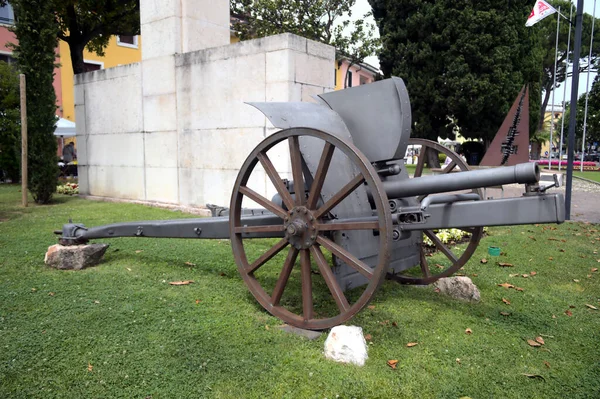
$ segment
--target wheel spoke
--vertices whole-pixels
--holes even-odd
[[[296,205],[302,205],[304,201],[304,185],[302,169],[301,153],[299,147],[299,143],[298,136],[293,136],[288,139],[289,144],[289,148],[291,160],[292,172],[294,182],[295,200]]]
[[[281,240],[271,248],[252,263],[249,268],[246,269],[246,274],[250,274],[254,272],[263,265],[275,256],[289,244],[286,238],[284,238]]]
[[[453,159],[447,166],[443,168],[443,173],[446,174],[452,172],[452,171],[457,165],[457,164]]]
[[[316,207],[320,194],[332,157],[335,147],[328,142],[326,142],[316,171],[314,180],[311,187],[308,199],[307,206],[309,209],[313,209]]]
[[[332,241],[322,236],[317,236],[317,242],[321,245],[327,249],[357,271],[370,280],[373,276],[373,272],[370,267],[350,253],[340,246],[336,244]]]
[[[303,316],[306,321],[313,319],[313,304],[312,291],[311,268],[310,254],[308,249],[304,249],[300,251],[301,265],[302,294],[303,312]]]
[[[274,306],[278,306],[281,298],[294,265],[298,254],[298,250],[294,247],[290,247],[290,248],[283,267],[272,293],[271,300],[271,304]]]
[[[254,201],[261,205],[275,214],[283,218],[287,217],[287,212],[277,205],[251,189],[245,186],[241,186],[239,189],[239,192],[244,195],[245,195]]]
[[[354,222],[337,222],[317,224],[318,231],[327,231],[350,230],[378,230],[380,225],[378,221],[358,221]]]
[[[443,253],[454,263],[458,261],[458,258],[453,254],[451,250],[444,245],[434,233],[430,230],[424,230],[424,232],[441,252]]]
[[[265,233],[280,232],[284,230],[284,225],[266,225],[264,226],[239,226],[234,228],[235,233],[247,234],[252,233]]]
[[[358,175],[347,184],[314,213],[314,217],[318,218],[329,211],[343,200],[365,181],[364,176]]]
[[[324,279],[341,313],[348,310],[350,306],[330,267],[324,257],[319,246],[314,245],[310,247],[311,254],[316,261],[319,268],[320,272]]]
[[[420,266],[424,277],[427,278],[431,276],[431,275],[426,257],[423,248],[420,252]]]
[[[283,201],[285,205],[288,209],[292,209],[294,205],[294,202],[289,192],[285,186],[282,180],[266,153],[261,152],[257,156],[266,173],[272,182]]]
[[[413,177],[421,177],[423,170],[426,152],[427,152],[427,148],[422,146],[422,150],[418,157],[417,165],[414,173]]]

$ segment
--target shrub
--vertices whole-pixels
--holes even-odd
[[[0,177],[3,171],[9,179],[14,182],[18,182],[20,178],[20,116],[19,79],[16,70],[11,66],[4,62],[0,62]]]
[[[447,157],[446,154],[442,153],[440,153],[439,152],[438,157],[440,164],[444,164]]]

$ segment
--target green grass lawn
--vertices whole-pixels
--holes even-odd
[[[121,221],[191,217],[182,213],[135,205],[86,201],[75,197],[58,196],[55,205],[20,208],[18,186],[0,185],[0,398],[326,398],[461,398],[593,398],[600,392],[600,309],[600,273],[600,225],[568,223],[558,226],[548,225],[493,228],[463,271],[480,287],[482,302],[471,305],[444,297],[430,288],[406,287],[386,280],[370,305],[347,324],[358,325],[372,337],[367,364],[363,368],[325,360],[322,353],[326,333],[314,342],[276,329],[281,322],[264,311],[248,291],[237,272],[228,241],[174,240],[122,238],[103,241],[111,244],[101,265],[81,271],[58,271],[45,266],[43,260],[46,249],[57,241],[52,233],[71,217],[90,226]],[[499,246],[504,254],[496,259],[487,256],[487,246]],[[528,346],[527,340],[540,336],[546,341],[542,347]],[[179,280],[194,280],[194,284],[174,287],[167,283]],[[507,281],[523,291],[497,286]],[[397,358],[397,369],[390,368],[385,362]],[[498,267],[497,262],[511,263],[513,267]],[[419,342],[414,348],[405,346],[410,342]],[[542,376],[531,379],[523,374]]]
[[[574,176],[580,177],[600,183],[600,171],[586,171],[582,172],[574,170],[573,173]]]

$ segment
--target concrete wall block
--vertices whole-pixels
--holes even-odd
[[[82,136],[87,134],[86,127],[86,109],[85,104],[81,104],[83,105],[75,105],[75,120],[77,121],[76,126],[76,132],[77,136]]]
[[[89,167],[85,165],[78,164],[77,168],[78,172],[78,179],[79,193],[83,195],[89,195],[89,188],[88,169]]]
[[[90,166],[88,171],[89,181],[89,194],[98,196],[127,199],[144,200],[144,167],[103,166]]]
[[[304,102],[311,102],[316,103],[317,101],[312,97],[318,95],[323,94],[324,90],[324,88],[320,86],[316,86],[305,84],[303,84],[301,89],[301,101]]]
[[[223,26],[229,29],[230,19],[230,13],[229,2],[224,1],[204,0],[181,0],[182,12],[184,17],[200,20],[205,20],[217,25]]]
[[[160,20],[169,17],[181,17],[181,0],[142,0],[140,3],[140,20],[141,24],[145,24],[149,22]]]
[[[146,167],[161,168],[177,168],[177,163],[178,153],[177,146],[178,140],[176,131],[168,131],[164,132],[144,133],[144,143],[145,153],[144,158]]]
[[[145,60],[157,57],[166,56],[182,52],[181,27],[181,18],[177,17],[168,17],[141,25],[141,32],[144,39],[142,42],[142,58]]]
[[[230,31],[229,24],[221,25],[213,23],[204,19],[184,18],[182,20],[182,53],[200,50],[207,48],[229,45],[230,41]]]
[[[74,88],[74,105],[76,106],[85,104],[84,89],[84,85],[75,85]]]
[[[333,59],[320,58],[306,54],[300,53],[295,53],[296,61],[295,82],[325,87],[333,87],[334,81],[334,73],[335,65]]]
[[[177,168],[162,168],[146,167],[146,200],[171,203],[178,203],[178,172]]]
[[[133,63],[131,64],[123,65],[80,74],[74,75],[74,84],[77,85],[88,83],[99,82],[112,79],[124,78],[128,76],[139,75],[140,71],[140,63]]]
[[[87,127],[87,134],[91,135],[111,133],[139,132],[143,130],[142,106],[141,91],[141,79],[139,75],[136,77],[126,77],[93,83],[86,87],[86,109],[88,114]]]
[[[302,85],[292,82],[277,82],[273,83],[266,83],[266,89],[265,102],[286,102],[301,101]]]
[[[142,79],[143,95],[147,96],[171,93],[174,93],[176,85],[175,80],[175,57],[172,55],[145,60],[142,65]]]
[[[77,161],[78,165],[86,165],[89,163],[88,160],[88,145],[87,141],[88,136],[82,135],[84,136],[77,136],[76,139],[76,145]]]
[[[177,97],[175,93],[152,96],[144,96],[143,101],[144,131],[150,132],[159,131],[171,131],[177,129]]]
[[[88,165],[93,166],[132,167],[144,167],[144,133],[131,133],[126,134],[96,135],[88,136],[88,149],[94,149],[88,153]],[[124,177],[118,177],[119,180],[124,180]]]
[[[265,54],[253,55],[177,68],[177,94],[179,130],[186,130],[264,126],[264,115],[243,102],[265,102]]]
[[[307,52],[309,55],[313,55],[318,57],[327,59],[332,61],[332,65],[335,58],[335,47],[328,45],[312,40],[307,39]]]
[[[267,82],[286,82],[294,80],[295,62],[294,52],[286,49],[266,53],[266,76]]]
[[[207,169],[239,169],[247,157],[260,141],[264,140],[264,130],[260,128],[244,128],[238,129],[200,130],[185,131],[181,132],[179,138],[179,168]]]

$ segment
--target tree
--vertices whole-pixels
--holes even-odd
[[[586,147],[595,142],[600,142],[600,75],[597,75],[589,92],[586,125]],[[586,95],[584,94],[578,98],[577,109],[575,134],[578,144],[576,148],[581,148],[581,142],[583,138],[583,131],[585,115],[585,101]],[[568,127],[570,116],[570,107],[567,103],[566,111],[564,115],[565,133],[565,137],[568,133]],[[558,121],[560,126],[562,121]]]
[[[526,17],[531,10],[529,2],[508,2],[453,0],[369,0],[384,46],[379,56],[382,70],[386,76],[395,75],[404,79],[411,99],[413,122],[413,135],[435,140],[439,137],[452,138],[457,130],[466,138],[480,138],[490,141],[497,131],[523,85],[530,84],[530,117],[536,127],[539,107],[539,97],[532,93],[540,92],[542,54],[540,50],[539,37],[524,26]]]
[[[233,25],[241,40],[263,37],[288,32],[333,46],[345,57],[349,59],[351,65],[363,62],[366,57],[374,55],[380,45],[380,39],[374,36],[374,26],[363,21],[368,14],[361,19],[351,22],[346,16],[351,17],[351,10],[357,0],[238,0],[230,2],[230,14],[238,21]]]
[[[15,69],[6,63],[0,61],[0,178],[4,172],[9,179],[14,182],[19,181],[20,173],[20,113],[19,80],[18,75]]]
[[[56,33],[58,28],[52,4],[46,0],[12,0],[11,4],[14,8],[16,19],[14,30],[19,42],[14,51],[19,71],[26,75],[27,85],[28,158],[28,185],[35,201],[39,203],[49,203],[56,188],[58,170],[56,153],[57,149],[56,139],[53,134],[55,127],[56,98],[53,85],[55,61],[55,50],[57,43]]]
[[[529,28],[537,32],[542,42],[543,60],[542,91],[543,97],[538,120],[537,130],[543,130],[544,115],[551,96],[552,90],[560,87],[571,73],[567,74],[568,66],[572,66],[572,62],[567,62],[573,58],[574,42],[574,29],[571,29],[570,45],[568,45],[569,22],[561,18],[559,32],[557,65],[556,72],[554,69],[556,49],[556,31],[557,19],[554,13],[553,17],[549,17]],[[581,60],[579,70],[581,74],[589,69],[596,70],[595,64],[600,52],[600,44],[596,39],[592,49],[592,58],[588,60],[591,30],[593,17],[588,14],[584,14],[582,23]],[[571,1],[555,0],[550,2],[556,9],[561,8],[561,13],[568,16],[571,5]],[[595,30],[600,29],[600,20],[596,20],[595,25]],[[573,19],[574,21],[577,8],[573,6]],[[554,86],[554,78],[556,74],[556,86]],[[569,46],[569,53],[566,52]]]

